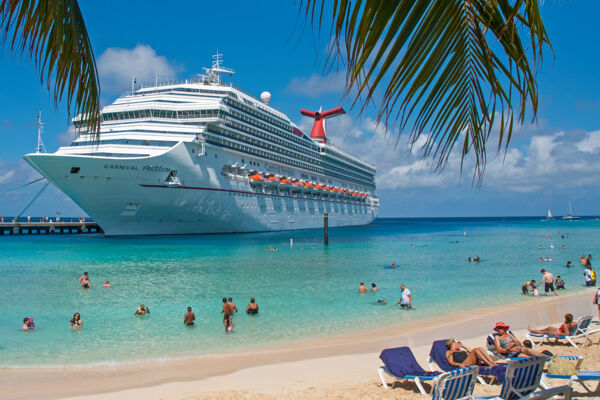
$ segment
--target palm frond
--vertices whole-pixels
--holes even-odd
[[[315,0],[305,0],[300,5],[314,26],[316,20],[320,30],[325,20],[330,20],[333,38],[330,55],[341,57],[346,64],[347,94],[355,90],[354,106],[361,103],[361,112],[376,93],[381,94],[377,122],[398,127],[400,135],[407,132],[413,145],[421,135],[427,135],[422,155],[434,158],[438,170],[445,166],[455,145],[461,141],[462,161],[472,150],[476,164],[474,176],[480,180],[484,173],[488,143],[493,129],[499,129],[497,151],[505,150],[509,144],[515,121],[522,125],[529,108],[534,121],[538,107],[536,73],[542,60],[544,46],[551,47],[541,16],[537,0],[345,0],[333,0],[333,4]]]
[[[4,44],[9,44],[11,51],[25,55],[32,59],[39,70],[41,82],[46,84],[54,99],[56,105],[65,95],[69,112],[73,109],[76,114],[81,114],[86,123],[89,132],[98,135],[100,124],[100,89],[94,56],[83,18],[76,0],[0,0],[0,36]]]

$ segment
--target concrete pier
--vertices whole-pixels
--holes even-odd
[[[75,222],[65,222],[61,221],[59,222],[0,222],[0,235],[46,234],[76,234],[99,233],[103,233],[102,228],[95,222],[83,222],[79,221]]]

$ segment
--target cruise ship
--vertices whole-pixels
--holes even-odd
[[[259,98],[223,80],[222,75],[232,76],[234,71],[223,66],[221,54],[213,57],[212,66],[192,79],[178,82],[158,82],[132,90],[102,109],[100,136],[96,137],[87,130],[85,118],[80,114],[72,120],[78,134],[72,143],[51,154],[38,151],[24,156],[25,160],[68,196],[102,227],[107,236],[249,232],[318,228],[323,227],[325,213],[330,227],[370,224],[377,217],[379,204],[376,194],[375,167],[327,142],[324,120],[344,112],[342,108],[315,112],[301,110],[302,114],[315,119],[311,134],[305,133],[284,114],[269,105],[271,95],[264,91]]]

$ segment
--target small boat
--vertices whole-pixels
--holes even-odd
[[[266,180],[266,185],[269,186],[273,187],[275,186],[279,186],[279,178],[275,176],[271,175]]]
[[[577,216],[574,216],[572,212],[572,207],[570,199],[569,201],[569,214],[565,216],[562,217],[563,220],[567,220],[571,221],[574,220],[578,220],[581,218]]]
[[[292,191],[294,192],[298,192],[302,191],[304,184],[303,182],[299,180],[295,180],[293,183],[292,187]]]
[[[288,188],[292,186],[292,181],[289,179],[285,177],[282,177],[279,181],[282,188]]]
[[[548,210],[547,217],[542,219],[542,221],[548,221],[554,219],[554,218],[551,212],[550,207]]]
[[[312,192],[314,185],[310,182],[305,182],[304,185],[304,192]]]
[[[263,185],[264,183],[264,179],[263,175],[257,172],[250,174],[249,179],[251,185]]]

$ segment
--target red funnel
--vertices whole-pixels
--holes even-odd
[[[313,140],[318,141],[326,142],[326,136],[323,121],[327,118],[337,115],[344,114],[345,112],[342,107],[338,107],[330,110],[315,112],[309,111],[302,109],[300,114],[314,118],[314,123],[311,132],[310,136]]]

